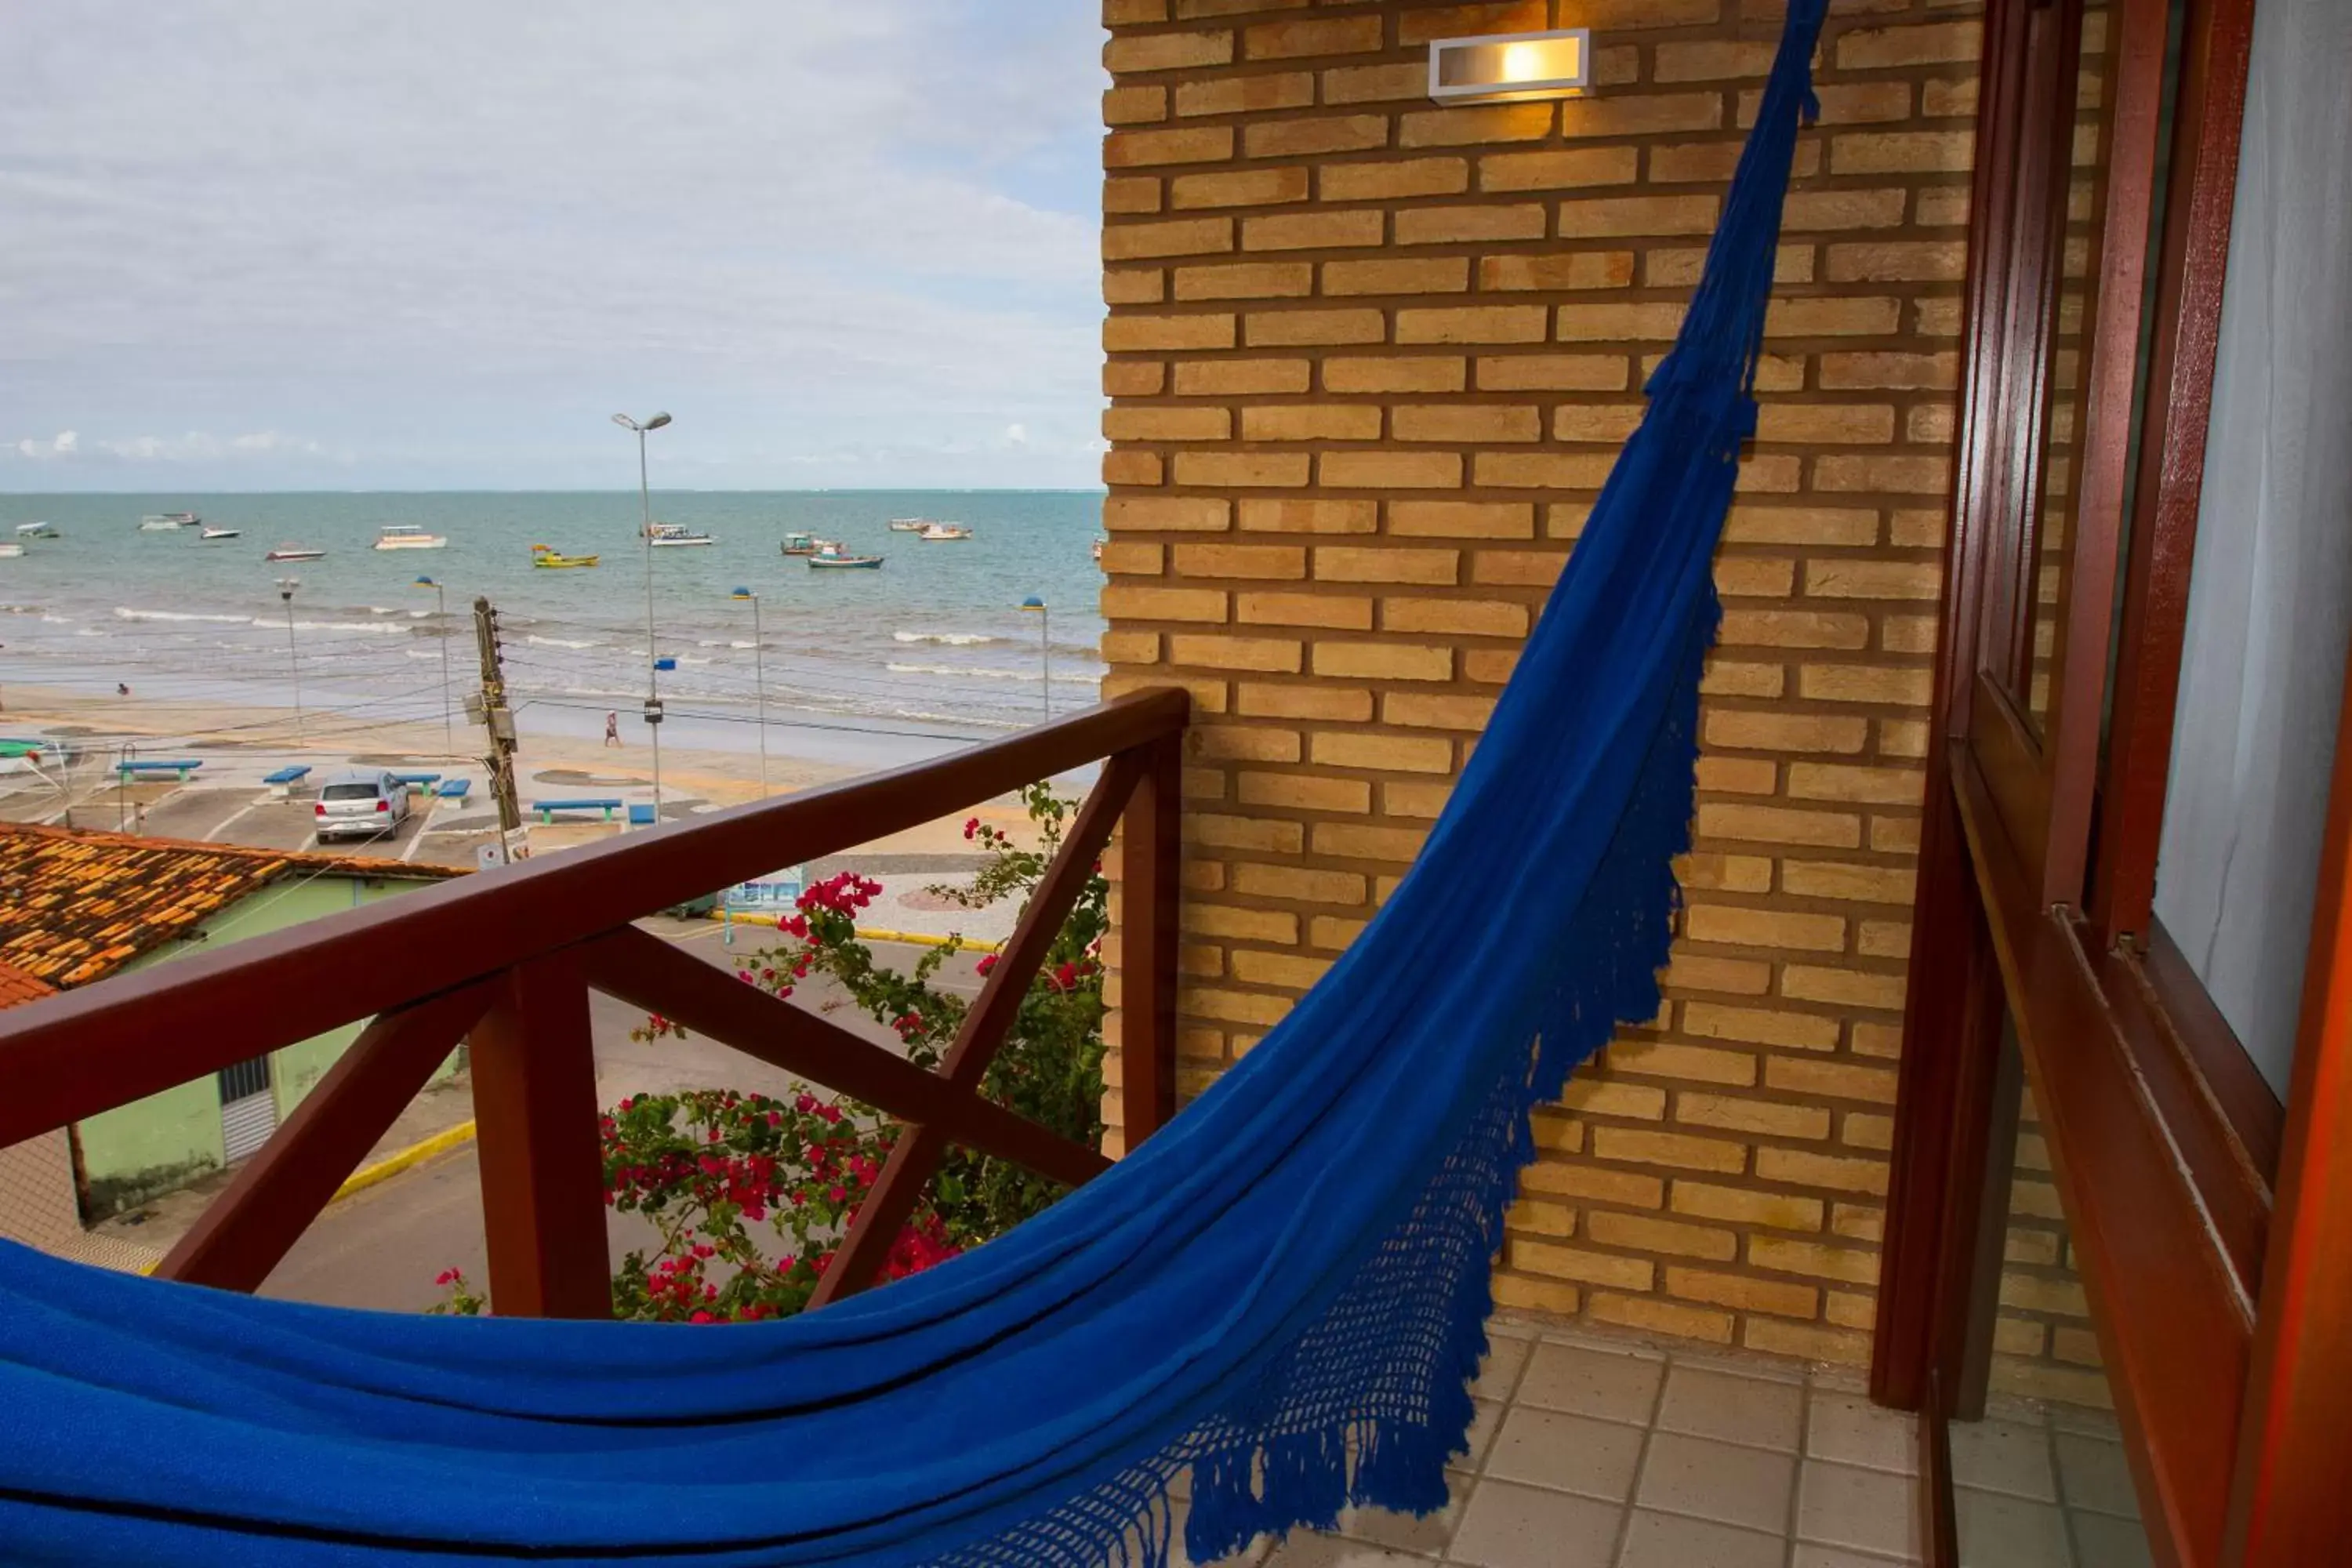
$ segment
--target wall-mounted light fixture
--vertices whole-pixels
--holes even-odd
[[[1591,88],[1591,29],[1578,28],[1533,33],[1448,38],[1432,41],[1430,56],[1429,97],[1443,103],[1505,102],[1584,95]]]

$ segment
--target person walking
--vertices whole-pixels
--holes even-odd
[[[604,745],[609,748],[620,748],[622,744],[617,727],[617,712],[608,710],[605,719]]]

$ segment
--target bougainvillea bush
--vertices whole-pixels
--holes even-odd
[[[803,1309],[891,1150],[898,1127],[874,1108],[811,1088],[781,1099],[722,1089],[625,1099],[600,1120],[607,1205],[646,1216],[660,1232],[657,1247],[627,1255],[613,1281],[618,1319],[696,1322],[754,1321]],[[1097,1147],[1102,1131],[1102,939],[1107,927],[1107,883],[1095,865],[983,1079],[987,1097],[1068,1138]],[[957,943],[929,949],[908,973],[887,968],[856,935],[856,919],[880,891],[878,883],[845,872],[809,888],[778,928],[779,943],[741,959],[738,978],[782,997],[817,974],[830,976],[844,994],[833,1006],[856,1009],[897,1032],[911,1061],[934,1067],[961,1026],[966,999],[935,984]],[[894,1242],[881,1279],[901,1279],[999,1235],[1055,1201],[1061,1186],[1007,1162],[955,1147]],[[1022,849],[1007,832],[972,819],[964,833],[989,858],[971,886],[931,889],[971,909],[1031,895],[1064,838],[1073,805],[1042,784],[1023,792],[1039,847]],[[487,1304],[456,1269],[440,1278],[448,1298],[436,1310],[481,1311]],[[638,1037],[682,1037],[674,1022],[654,1016]],[[984,977],[997,961],[984,954],[977,966]]]

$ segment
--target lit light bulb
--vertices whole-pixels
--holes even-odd
[[[1504,81],[1514,82],[1543,79],[1543,51],[1538,44],[1528,42],[1507,44],[1503,51],[1501,77]]]

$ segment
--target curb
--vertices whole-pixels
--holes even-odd
[[[475,1139],[478,1123],[469,1119],[407,1147],[378,1162],[363,1167],[345,1180],[329,1201],[333,1204]]]
[[[935,947],[955,944],[964,951],[985,954],[1002,952],[1003,944],[1000,942],[885,929],[858,927],[855,933],[860,940]],[[732,923],[775,927],[781,917],[761,913],[737,913],[731,916]],[[731,918],[715,910],[707,918],[718,923]]]

